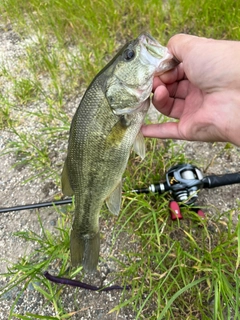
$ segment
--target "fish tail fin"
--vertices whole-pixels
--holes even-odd
[[[96,270],[99,258],[100,244],[100,236],[99,232],[94,235],[92,238],[84,237],[80,234],[79,235],[79,231],[72,229],[71,234],[71,243],[70,247],[71,255],[71,261],[73,266],[77,266],[82,264],[85,271],[90,273],[95,271]]]

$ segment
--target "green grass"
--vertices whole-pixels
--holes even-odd
[[[69,101],[75,101],[84,91],[94,76],[106,63],[125,41],[137,36],[141,31],[148,31],[164,45],[174,33],[182,32],[220,39],[240,39],[240,2],[229,0],[219,2],[202,0],[196,2],[188,0],[164,1],[115,1],[48,0],[43,1],[35,0],[23,1],[5,0],[0,3],[0,12],[3,20],[11,25],[25,43],[25,54],[19,57],[16,65],[10,68],[6,65],[0,65],[1,82],[10,84],[0,92],[0,129],[10,130],[15,138],[5,151],[16,154],[16,166],[28,166],[33,171],[32,180],[40,176],[44,179],[50,177],[58,186],[62,163],[61,158],[66,152],[67,134],[72,116],[77,104],[69,105]],[[112,310],[117,311],[126,306],[133,308],[137,319],[229,319],[231,314],[235,320],[239,311],[240,224],[232,225],[232,211],[224,213],[229,222],[225,225],[220,217],[203,224],[190,208],[184,207],[184,214],[187,218],[180,223],[169,222],[168,206],[169,196],[159,196],[124,194],[122,212],[116,224],[113,236],[115,240],[122,231],[128,233],[138,250],[123,250],[126,261],[117,261],[121,270],[119,277],[127,284],[132,283],[132,294],[127,299],[124,294],[121,303]],[[69,232],[72,206],[66,212],[58,210],[59,218],[55,236],[45,230],[39,217],[41,236],[30,231],[17,233],[16,236],[24,239],[28,242],[37,244],[38,250],[9,267],[9,271],[5,276],[9,278],[9,282],[3,290],[4,294],[16,288],[20,290],[10,312],[9,318],[16,317],[20,319],[39,319],[40,315],[26,314],[14,315],[14,308],[26,288],[31,284],[44,300],[46,304],[53,306],[56,316],[47,316],[43,319],[68,319],[75,313],[66,311],[62,294],[64,289],[51,283],[42,277],[42,272],[50,267],[58,269],[60,275],[75,276],[80,270],[68,270],[69,262]],[[124,190],[128,191],[137,186],[147,186],[151,180],[157,181],[163,178],[166,170],[175,164],[195,161],[186,158],[179,146],[169,140],[164,148],[159,140],[147,140],[148,155],[144,162],[133,156],[125,174]],[[34,117],[36,125],[35,130],[27,130],[28,120]],[[235,152],[227,146],[222,152]],[[59,151],[53,155],[52,149]]]

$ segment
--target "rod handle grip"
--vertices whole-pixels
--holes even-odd
[[[240,183],[240,173],[232,173],[230,174],[219,175],[217,176],[215,175],[207,176],[202,179],[203,187],[204,188],[213,188],[227,185],[236,184]]]

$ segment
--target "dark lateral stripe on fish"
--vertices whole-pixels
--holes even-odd
[[[49,280],[55,283],[63,284],[81,288],[94,291],[105,291],[105,292],[113,290],[124,290],[124,289],[128,290],[132,289],[130,285],[123,287],[122,287],[118,285],[114,285],[107,287],[99,287],[84,283],[77,280],[74,280],[62,277],[54,276],[50,274],[46,271],[45,273],[44,271],[44,276]]]

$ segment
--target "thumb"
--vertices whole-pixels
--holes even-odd
[[[189,54],[199,42],[199,41],[203,40],[203,42],[205,38],[202,38],[195,36],[183,34],[177,34],[170,38],[170,39],[167,46],[171,53],[181,62],[182,62],[186,59]]]

